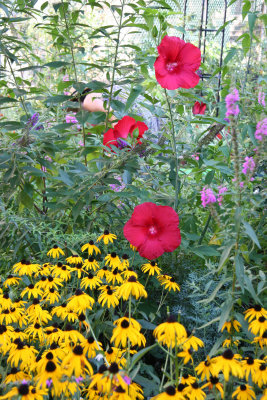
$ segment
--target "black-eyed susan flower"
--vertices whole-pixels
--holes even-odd
[[[258,343],[262,350],[266,345],[267,347],[267,331],[265,331],[262,336],[259,336],[255,337],[252,343]]]
[[[267,385],[267,368],[265,363],[263,362],[259,367],[258,371],[255,373],[253,381],[254,382],[261,388],[263,385]]]
[[[124,270],[128,268],[129,268],[129,258],[128,254],[123,254],[122,257],[121,266],[120,270]]]
[[[185,374],[184,372],[181,378],[181,384],[186,385],[190,385],[196,381],[196,377],[189,374],[185,372]]]
[[[137,274],[133,269],[134,268],[130,267],[128,268],[122,272],[122,275],[125,280],[127,280],[132,276],[133,276],[137,279],[138,279],[138,275]]]
[[[45,324],[47,324],[52,318],[52,317],[48,311],[42,308],[38,299],[34,299],[32,303],[27,310],[27,315],[29,322],[33,324],[37,322],[44,325]]]
[[[37,372],[37,374],[41,374],[45,369],[48,361],[53,361],[56,365],[58,368],[59,364],[59,360],[54,354],[52,351],[45,351],[41,357],[36,363],[34,367],[34,368]],[[66,353],[64,353],[64,356],[66,356]]]
[[[165,282],[163,281],[168,280],[172,279],[172,276],[164,274],[165,275],[158,275],[157,278],[159,282]]]
[[[67,303],[67,307],[78,313],[78,314],[83,313],[87,310],[91,310],[94,303],[94,299],[85,293],[80,289],[77,289],[74,295],[69,299]]]
[[[67,258],[66,259],[67,263],[72,264],[70,265],[82,264],[83,262],[82,256],[81,258],[79,255],[75,254],[71,256],[70,256]]]
[[[108,272],[109,272],[107,266],[105,266],[101,269],[99,269],[99,272],[98,270],[96,275],[101,279],[102,279],[107,276]]]
[[[83,269],[83,264],[81,263],[77,263],[79,264],[73,264],[72,267],[72,272],[76,272],[77,274],[78,279],[80,279],[83,273],[83,276],[86,272],[84,268]]]
[[[85,354],[84,349],[81,345],[76,345],[72,350],[70,347],[68,355],[64,358],[62,362],[61,367],[64,371],[64,375],[65,374],[69,376],[73,375],[76,377],[82,376],[85,372],[90,375],[93,375],[93,370],[91,365],[86,358]]]
[[[37,278],[40,276],[46,276],[50,275],[52,268],[51,264],[49,263],[44,263],[40,269],[34,274],[34,277]]]
[[[95,271],[100,268],[100,266],[96,259],[95,260],[94,256],[90,256],[89,258],[84,260],[83,267],[86,271],[91,270]]]
[[[131,399],[140,400],[144,400],[143,391],[140,385],[135,382],[132,381],[128,387],[128,389],[129,395]]]
[[[184,343],[182,343],[183,348],[184,350],[188,349],[192,347],[195,351],[197,351],[199,347],[204,347],[204,342],[200,339],[193,335],[192,334],[191,332],[187,332],[187,337]]]
[[[114,290],[109,286],[108,285],[108,289],[102,291],[98,299],[99,304],[103,307],[106,305],[108,308],[113,307],[113,308],[117,306],[119,303],[118,297],[116,291]]]
[[[123,389],[121,385],[117,386],[110,397],[110,400],[132,400],[132,399],[128,394],[128,389]]]
[[[238,346],[240,342],[241,341],[237,340],[225,339],[222,344],[224,348],[225,347],[227,347],[228,348],[233,345],[237,347],[238,347]]]
[[[3,324],[1,324],[0,327],[0,353],[5,354],[9,351],[9,348],[11,340],[11,335],[14,330],[15,329],[11,326],[7,326]]]
[[[106,246],[109,242],[113,243],[113,240],[118,238],[117,237],[116,235],[111,233],[107,230],[105,230],[104,233],[97,238],[97,242],[100,242],[98,241],[103,240],[103,241]]]
[[[238,400],[251,400],[256,399],[256,396],[251,386],[243,384],[239,386],[238,386],[236,390],[233,392],[232,397],[232,398],[236,398]]]
[[[63,280],[59,278],[55,277],[54,277],[51,275],[50,274],[47,278],[47,288],[51,288],[58,289],[60,285],[62,288],[63,286]]]
[[[8,325],[14,323],[18,323],[21,316],[24,312],[24,309],[14,308],[15,307],[8,309],[3,309],[0,314],[0,324],[6,323],[4,324]]]
[[[6,292],[6,293],[1,294],[0,297],[0,307],[3,309],[11,309],[9,308],[13,307],[13,303],[9,295],[10,294]]]
[[[22,260],[20,262],[15,264],[13,267],[13,271],[14,273],[20,275],[18,276],[28,275],[26,276],[31,276],[37,272],[42,267],[38,264],[31,264],[31,262],[30,261]]]
[[[111,342],[114,342],[115,346],[118,347],[120,346],[124,348],[127,347],[128,341],[129,341],[132,346],[138,345],[139,346],[145,346],[146,340],[143,334],[141,334],[139,330],[134,328],[134,324],[129,324],[128,320],[126,319],[122,319],[124,320],[113,329],[113,333],[111,338]]]
[[[11,286],[19,285],[19,284],[21,280],[22,279],[13,275],[8,275],[6,279],[3,283],[3,287],[7,289],[10,285]]]
[[[55,342],[63,343],[65,338],[64,335],[65,331],[63,331],[56,325],[58,324],[53,324],[53,326],[45,328],[46,338],[46,342],[50,345]]]
[[[95,252],[96,255],[101,253],[100,249],[95,245],[93,240],[90,240],[90,241],[82,246],[81,251],[84,252],[86,250],[88,250],[88,255],[92,255]]]
[[[59,278],[66,282],[71,279],[71,274],[72,268],[67,265],[65,265],[60,262],[59,261],[55,267],[53,267],[52,272],[53,277]]]
[[[29,326],[25,329],[25,333],[31,338],[34,340],[37,338],[42,346],[45,340],[45,333],[42,326],[38,323],[36,323],[34,324]]]
[[[214,388],[218,390],[220,394],[221,399],[225,398],[224,397],[224,395],[223,384],[219,382],[219,378],[215,376],[211,376],[207,383],[202,386],[202,389],[206,388],[207,386],[210,391],[214,390]]]
[[[13,387],[6,395],[2,396],[0,396],[0,400],[10,399],[14,398],[18,398],[22,400],[42,400],[43,396],[47,395],[48,391],[47,389],[40,389],[42,388],[37,389],[36,387],[32,386],[27,383],[22,382],[18,387]]]
[[[176,387],[171,385],[166,387],[165,391],[161,393],[156,396],[151,398],[151,400],[185,400],[185,398],[182,392],[179,391],[175,388]]]
[[[254,381],[255,374],[256,374],[262,362],[261,360],[254,359],[253,357],[249,356],[250,357],[245,357],[241,362],[244,373],[244,376],[247,381],[248,381],[250,375],[253,381]]]
[[[59,306],[56,306],[52,308],[51,314],[52,316],[55,315],[59,318],[63,320],[66,318],[67,304],[68,303],[63,303]]]
[[[184,350],[178,353],[177,356],[184,359],[183,362],[185,364],[186,364],[190,361],[193,361],[192,354],[193,356],[194,350],[190,348],[185,350]]]
[[[264,316],[260,316],[259,318],[252,321],[249,325],[248,330],[252,332],[255,336],[256,335],[262,336],[267,329],[267,320]]]
[[[109,271],[108,271],[106,275],[106,279],[108,283],[113,283],[111,284],[119,283],[117,284],[123,283],[123,279],[120,273],[119,273],[117,268],[113,269],[115,270]]]
[[[195,382],[191,384],[184,389],[184,394],[187,396],[189,400],[203,400],[206,398],[206,394],[205,393],[196,381]]]
[[[36,375],[35,379],[37,383],[37,385],[36,383],[37,388],[46,387],[47,381],[52,380],[54,389],[56,387],[60,388],[60,379],[63,373],[62,368],[58,366],[57,365],[54,361],[50,360],[48,360],[45,365],[44,368],[41,373]]]
[[[23,371],[22,371],[15,367],[13,367],[7,374],[4,381],[6,385],[7,384],[13,382],[18,382],[24,380],[31,380],[31,379],[30,375],[29,375]]]
[[[105,265],[109,265],[112,269],[114,269],[116,268],[120,270],[121,268],[121,262],[119,257],[116,252],[112,252],[106,256],[105,259]]]
[[[160,324],[154,331],[153,334],[157,339],[159,342],[168,347],[174,347],[179,344],[184,342],[187,336],[186,330],[185,329],[183,325],[177,322],[173,316],[170,316],[165,323]]]
[[[12,336],[13,342],[15,339],[19,339],[23,342],[28,340],[28,336],[25,332],[25,331],[19,328],[17,328],[12,332]]]
[[[118,326],[119,325],[124,321],[126,321],[137,330],[139,331],[141,330],[141,326],[139,322],[132,318],[130,318],[127,316],[129,315],[125,316],[114,321],[114,325]]]
[[[102,283],[101,279],[96,276],[95,276],[91,273],[90,272],[87,276],[82,279],[81,283],[81,287],[87,289],[89,287],[91,290],[94,289],[102,284]]]
[[[89,385],[89,390],[92,390],[93,388],[103,394],[107,394],[110,387],[110,378],[108,374],[108,367],[104,365],[101,365],[98,370],[98,372],[91,377],[91,381]]]
[[[61,254],[62,255],[64,256],[65,254],[63,250],[59,247],[56,245],[54,245],[53,248],[52,248],[47,252],[47,256],[50,256],[54,258],[59,258]]]
[[[160,274],[161,270],[158,266],[158,265],[155,261],[151,261],[149,262],[144,264],[141,268],[142,272],[147,273],[151,276],[158,275]]]
[[[206,360],[199,363],[197,367],[195,369],[197,374],[200,375],[201,375],[201,380],[203,380],[206,378],[208,381],[210,378],[210,376],[215,376],[216,371],[215,366],[216,360],[214,359],[210,359],[209,355]]]
[[[42,289],[39,288],[32,284],[29,284],[21,293],[21,297],[23,298],[26,294],[28,297],[29,300],[31,297],[36,298],[41,297],[43,293]]]
[[[53,288],[49,288],[51,289],[46,289],[43,294],[42,300],[43,300],[48,303],[52,305],[57,302],[59,301],[60,297],[61,297],[59,292],[55,289]]]
[[[93,336],[90,336],[82,342],[81,345],[82,346],[84,350],[84,355],[85,353],[88,357],[89,358],[94,358],[96,355],[97,351],[99,351],[103,350],[102,345],[102,343],[95,340]]]
[[[216,362],[215,366],[216,370],[216,375],[221,371],[222,371],[225,379],[227,382],[229,379],[230,373],[234,376],[241,378],[243,377],[243,373],[242,366],[239,360],[240,360],[241,356],[238,354],[234,354],[230,349],[226,349],[221,356],[215,357]]]
[[[84,336],[73,326],[69,324],[67,324],[65,328],[62,332],[60,336],[60,342],[64,343],[66,345],[64,346],[69,346],[70,343],[74,343],[76,344],[85,340]],[[57,340],[53,340],[53,342],[57,342]]]
[[[38,352],[33,346],[29,346],[24,343],[19,339],[16,339],[11,345],[9,351],[9,355],[7,361],[13,367],[18,367],[19,363],[21,369],[26,369],[30,367],[34,361],[35,360],[35,356]]]
[[[247,310],[244,312],[245,316],[245,319],[249,321],[247,322],[251,322],[253,319],[257,319],[262,316],[266,318],[267,320],[267,310],[262,307],[258,304],[256,304],[251,308]]]
[[[128,300],[130,296],[131,295],[138,299],[141,297],[147,297],[147,293],[144,287],[141,283],[137,281],[136,277],[132,275],[128,278],[127,282],[123,283],[118,289],[117,293],[119,298],[123,298],[123,300]]]
[[[41,289],[43,291],[45,288],[46,290],[47,284],[47,278],[46,276],[42,276],[40,280],[37,283],[36,281],[35,287]]]
[[[236,320],[232,320],[230,321],[226,321],[223,325],[221,329],[222,333],[224,330],[225,329],[227,329],[228,333],[231,333],[231,330],[234,330],[238,332],[240,331],[241,324]]]
[[[170,278],[172,279],[167,279],[163,281],[162,281],[161,285],[165,288],[164,289],[171,291],[171,290],[176,291],[180,291],[180,289],[179,285],[175,282],[174,278]]]
[[[126,365],[127,361],[124,357],[125,352],[120,349],[121,348],[113,347],[109,347],[107,351],[105,353],[105,358],[109,365],[115,362],[120,366],[123,367]]]

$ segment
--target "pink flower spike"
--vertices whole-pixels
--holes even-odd
[[[267,118],[262,119],[264,120],[258,122],[256,128],[255,134],[254,134],[256,139],[260,141],[262,141],[265,135],[266,137],[267,133]]]
[[[217,202],[216,201],[216,197],[212,190],[212,189],[204,187],[200,193],[201,193],[201,198],[202,206],[205,207],[209,204]]]
[[[240,183],[240,188],[243,188],[244,186],[244,182],[242,180]]]
[[[265,93],[260,91],[258,94],[258,103],[264,107],[265,107],[266,103],[265,105]]]
[[[256,165],[255,164],[253,157],[245,157],[245,163],[244,161],[243,166],[242,173],[246,175],[247,175],[248,171],[250,174],[254,170]]]
[[[69,75],[67,74],[63,76],[62,80],[65,82],[70,80],[69,77]]]
[[[239,93],[237,89],[235,88],[232,93],[230,93],[225,97],[226,109],[227,109],[226,113],[226,117],[231,116],[229,115],[234,115],[234,116],[238,115],[240,111],[239,108],[238,104],[236,104],[239,100]]]

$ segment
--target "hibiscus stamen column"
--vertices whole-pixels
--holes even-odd
[[[175,131],[173,118],[170,101],[166,89],[164,89],[166,99],[169,111],[171,124],[171,129],[172,139],[171,143],[172,143],[173,154],[175,159],[175,191],[174,206],[174,210],[177,211],[178,202],[179,188],[179,179],[178,175],[179,169],[179,163],[176,145]]]

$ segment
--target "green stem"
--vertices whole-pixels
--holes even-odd
[[[109,119],[109,115],[111,107],[111,101],[114,84],[116,68],[117,66],[118,50],[119,48],[121,29],[122,25],[124,6],[125,4],[125,0],[123,0],[122,3],[121,7],[121,11],[119,23],[118,28],[118,33],[116,41],[116,45],[114,58],[112,74],[111,84],[109,96],[108,101],[108,106],[105,124],[105,131],[107,130]]]
[[[211,220],[211,214],[210,212],[204,228],[201,234],[201,236],[198,242],[198,245],[202,245],[201,244],[203,240],[207,230],[210,222]]]
[[[159,390],[159,392],[161,392],[163,385],[166,372],[168,362],[169,354],[169,352],[166,357],[165,363],[163,371],[162,378]]]
[[[175,132],[174,125],[173,117],[172,113],[171,106],[168,95],[167,96],[167,91],[168,90],[164,89],[166,99],[170,116],[171,124],[172,141],[171,141],[173,152],[173,153],[175,160],[175,193],[174,206],[174,210],[177,211],[178,204],[179,186],[179,179],[178,175],[179,167],[179,163],[177,151],[176,146]]]

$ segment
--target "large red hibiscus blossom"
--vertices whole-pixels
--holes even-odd
[[[207,105],[205,103],[196,101],[193,107],[192,111],[194,115],[196,115],[200,114],[204,115],[206,110]]]
[[[115,124],[114,128],[109,129],[104,135],[103,140],[103,144],[111,148],[111,144],[119,148],[122,148],[128,146],[124,139],[133,138],[133,133],[136,128],[138,131],[138,135],[135,141],[140,144],[144,133],[148,129],[147,125],[143,122],[137,121],[133,118],[129,116],[125,116],[116,124]]]
[[[194,72],[200,67],[201,61],[201,52],[197,47],[190,43],[185,43],[181,38],[170,36],[165,36],[158,47],[157,47],[159,55],[154,64],[156,78],[159,84],[164,88],[171,90],[177,89],[179,87],[188,89],[194,87],[198,84],[200,77]]]
[[[181,241],[180,231],[178,227],[179,223],[179,218],[174,209],[168,206],[159,206],[151,202],[146,202],[135,207],[134,211],[129,221],[125,225],[123,231],[126,238],[130,243],[136,247],[141,256],[150,260],[154,259],[160,256],[165,252],[172,252],[180,245]]]

